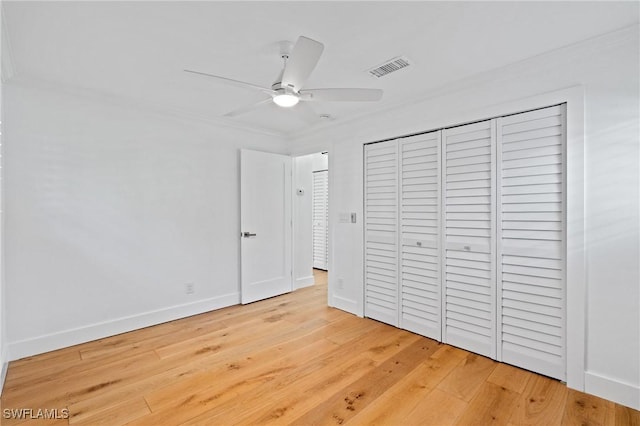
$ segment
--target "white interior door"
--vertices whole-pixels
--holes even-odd
[[[271,297],[292,291],[292,241],[291,158],[287,156],[241,149],[241,300],[243,304]]]
[[[443,305],[443,341],[491,358],[496,358],[496,320],[495,249],[495,119],[443,130],[443,203],[445,224],[444,241],[444,279],[445,291]]]
[[[441,314],[440,209],[440,147],[441,131],[399,139],[400,178],[400,288],[400,327],[437,340],[441,340]]]
[[[565,135],[564,105],[502,117],[497,120],[498,140],[498,356],[500,360],[562,380],[566,378],[565,343],[566,301],[565,234],[566,230],[564,197],[566,181],[564,177]]]
[[[328,256],[328,170],[313,172],[313,207],[312,211],[313,221],[313,267],[318,269],[327,270]]]
[[[397,140],[366,145],[364,150],[365,160],[365,219],[364,223],[365,251],[365,316],[393,325],[398,327],[398,278],[398,144]]]

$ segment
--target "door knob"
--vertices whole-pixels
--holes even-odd
[[[258,235],[254,233],[244,232],[242,232],[241,235],[241,237],[247,238],[252,237]]]

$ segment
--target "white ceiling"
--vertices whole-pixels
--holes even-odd
[[[551,50],[638,23],[638,2],[237,2],[3,2],[4,21],[11,48],[11,60],[17,77],[32,78],[63,86],[90,90],[144,104],[149,104],[216,121],[224,120],[285,135],[310,125],[293,112],[272,105],[233,119],[220,117],[226,112],[262,99],[264,95],[182,72],[186,67],[270,87],[282,66],[278,53],[278,41],[294,40],[301,34],[325,44],[324,54],[306,87],[369,87],[385,89],[384,99],[377,103],[314,103],[315,112],[331,114],[337,122],[419,99],[432,89]],[[405,55],[414,62],[413,66],[380,79],[368,76],[365,70],[398,55]]]

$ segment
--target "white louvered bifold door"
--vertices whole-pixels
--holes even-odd
[[[318,269],[327,270],[328,256],[328,170],[319,171],[313,172],[313,208],[312,212],[313,226],[313,267]]]
[[[565,181],[564,176],[565,128],[564,105],[561,105],[498,119],[498,300],[498,357],[503,361],[565,381],[565,281]]]
[[[440,141],[441,131],[399,139],[400,173],[400,261],[401,267],[400,290],[400,327],[437,340],[441,340],[441,279],[440,256]]]
[[[488,357],[496,358],[496,330],[495,317],[496,313],[495,272],[495,120],[490,120],[443,130],[443,159],[444,251],[444,282],[445,292],[443,302],[443,341]]]
[[[398,152],[398,144],[396,140],[365,145],[364,156],[365,204],[364,208],[365,270],[365,316],[393,325],[398,327]]]

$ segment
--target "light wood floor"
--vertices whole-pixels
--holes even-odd
[[[317,424],[462,425],[506,424],[571,425],[640,425],[640,413],[608,401],[568,389],[562,383],[516,368],[401,330],[326,307],[326,273],[316,271],[317,285],[293,293],[244,306],[236,306],[68,348],[10,363],[1,408],[68,409],[71,418],[57,421],[34,421],[30,424],[145,425]],[[3,425],[20,424],[15,420],[1,419]]]

